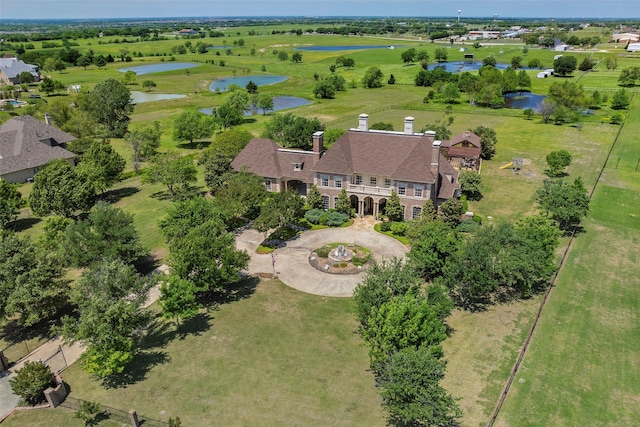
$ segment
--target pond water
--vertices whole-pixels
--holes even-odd
[[[530,108],[536,111],[539,111],[541,103],[548,96],[543,95],[525,92],[515,92],[504,96],[505,102],[505,108],[521,109],[525,109]]]
[[[266,112],[278,111],[302,106],[311,104],[312,101],[303,98],[292,96],[277,96],[273,98],[274,106],[273,110],[269,110]],[[262,114],[262,110],[257,108],[249,111],[245,112],[244,116],[249,116],[257,114]],[[211,108],[200,109],[201,113],[202,112],[209,115],[213,112]]]
[[[170,94],[152,93],[136,91],[132,91],[131,94],[132,99],[131,103],[134,104],[164,100],[185,98],[187,96],[183,94]]]
[[[392,49],[398,47],[404,47],[401,45],[344,45],[340,46],[309,46],[297,47],[293,50],[314,51],[333,51],[350,50],[354,50],[377,49],[388,48]]]
[[[287,80],[288,76],[268,75],[255,75],[251,76],[243,76],[229,77],[216,80],[210,85],[209,89],[215,93],[217,87],[221,91],[225,91],[230,84],[235,84],[243,88],[252,80],[257,86],[261,86],[279,83]]]
[[[482,61],[453,61],[449,62],[445,62],[436,64],[432,64],[428,65],[428,70],[432,70],[436,68],[440,68],[452,73],[464,72],[471,71],[475,71],[479,70],[483,66]],[[509,68],[510,64],[501,63],[497,63],[495,68],[502,70]],[[528,69],[525,66],[524,69]]]
[[[148,65],[139,66],[123,68],[117,70],[121,72],[134,71],[137,75],[141,75],[162,72],[178,70],[183,69],[193,68],[199,66],[199,64],[192,63],[172,62],[168,62],[164,63],[160,63]]]

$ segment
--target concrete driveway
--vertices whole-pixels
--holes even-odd
[[[324,296],[341,297],[351,297],[356,286],[362,280],[364,273],[343,275],[323,273],[317,270],[309,264],[308,259],[310,252],[328,243],[340,242],[358,245],[368,248],[373,252],[374,258],[378,261],[385,259],[404,258],[408,250],[406,246],[394,239],[369,229],[364,229],[356,225],[348,228],[326,229],[305,232],[295,239],[287,242],[285,247],[276,250],[272,253],[275,260],[275,271],[279,279],[288,286],[307,293]],[[262,273],[273,274],[272,258],[270,254],[262,255],[256,254],[255,250],[263,239],[263,235],[254,230],[245,230],[237,236],[236,244],[239,249],[246,249],[251,256],[248,273],[252,275]]]

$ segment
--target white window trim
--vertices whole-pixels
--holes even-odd
[[[412,209],[412,219],[416,220],[419,216],[420,217],[422,211],[422,207],[418,206],[413,206]],[[417,209],[417,214],[416,212]]]
[[[397,192],[399,196],[406,196],[406,194],[408,186],[406,183],[398,183],[397,188],[398,191]],[[402,187],[402,191],[401,193],[401,189]]]
[[[341,177],[334,177],[334,186],[337,188],[343,188],[343,178]]]
[[[424,196],[424,187],[421,185],[414,185],[414,197],[421,198],[425,197]],[[420,191],[420,195],[415,194],[417,193],[415,192]]]
[[[392,180],[388,178],[386,178],[385,181],[385,187],[391,187],[392,185]]]
[[[329,176],[327,175],[321,175],[321,186],[324,187],[328,187],[329,185]],[[324,182],[326,179],[326,185]]]
[[[360,175],[355,175],[355,180],[354,178],[355,184],[356,185],[362,185],[362,176]]]
[[[268,191],[272,191],[272,187],[273,183],[271,179],[265,179],[264,183],[267,190]]]
[[[322,201],[323,209],[327,210],[330,209],[331,197],[327,195],[322,195]],[[326,206],[325,208],[325,200],[327,201]]]
[[[370,177],[369,178],[369,186],[376,186],[377,188],[377,181],[378,183],[377,177],[372,177],[374,176]]]

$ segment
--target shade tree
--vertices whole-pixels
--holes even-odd
[[[58,159],[48,163],[34,176],[34,184],[28,198],[30,208],[36,215],[43,216],[51,213],[68,217],[79,211],[86,212],[93,206],[95,195],[95,188],[92,182],[84,175],[75,170],[66,159]]]
[[[587,215],[589,211],[589,198],[580,176],[571,183],[564,180],[552,179],[548,179],[544,180],[543,184],[536,192],[536,200],[541,211],[557,222],[560,229],[567,232],[580,223],[581,219]]]
[[[82,156],[80,162],[75,171],[85,176],[89,182],[93,183],[96,192],[103,192],[114,184],[120,180],[121,173],[125,170],[126,160],[116,151],[112,147],[108,140],[94,140]]]
[[[173,127],[173,139],[177,141],[188,141],[191,145],[195,139],[200,139],[207,138],[211,136],[215,129],[215,122],[211,116],[194,109],[190,109],[182,113],[174,120]]]
[[[312,148],[313,138],[313,134],[317,131],[324,131],[324,125],[316,118],[307,118],[289,113],[283,114],[276,114],[267,121],[263,130],[262,137],[271,139],[283,147],[288,148],[299,148],[308,150]]]
[[[133,111],[133,105],[131,102],[131,94],[126,85],[115,79],[111,78],[98,83],[89,94],[92,100],[91,107],[92,105],[91,113],[96,119],[98,123],[104,126],[109,136],[117,137],[121,137],[126,133],[130,120],[130,115]]]
[[[552,177],[556,177],[561,175],[566,167],[567,167],[571,164],[572,158],[571,154],[565,150],[558,150],[550,153],[546,156],[546,160],[548,168],[545,172],[548,176]]]
[[[156,155],[151,161],[151,164],[143,171],[142,182],[152,184],[159,183],[166,186],[171,197],[175,196],[177,191],[184,191],[188,190],[192,183],[197,182],[197,171],[192,159],[189,157],[184,157],[176,152],[169,152]]]

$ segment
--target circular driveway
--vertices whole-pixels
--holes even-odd
[[[255,250],[263,239],[263,235],[255,230],[246,230],[239,234],[236,239],[238,249],[246,249],[251,257],[248,269],[248,274],[275,273],[282,282],[291,287],[301,291],[316,295],[338,297],[351,297],[355,288],[363,279],[365,273],[341,275],[324,273],[315,269],[309,264],[308,259],[310,252],[328,243],[339,242],[363,246],[371,250],[375,259],[379,262],[384,259],[404,258],[409,249],[397,240],[369,229],[350,228],[343,228],[308,231],[294,239],[286,242],[286,246],[273,252],[273,256],[256,254]],[[274,258],[276,265],[271,265]]]

